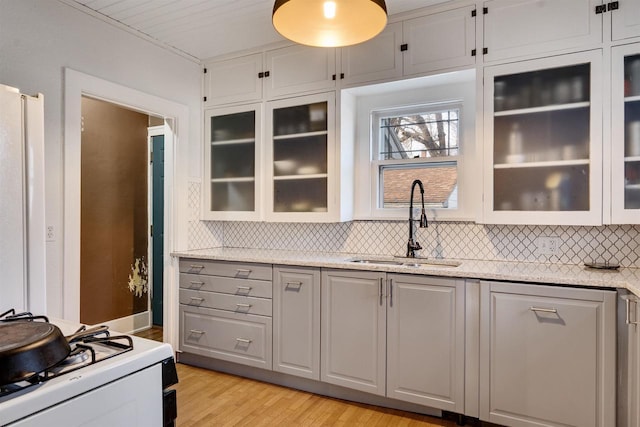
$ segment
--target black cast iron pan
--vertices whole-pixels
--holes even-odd
[[[71,353],[70,343],[79,340],[83,337],[106,331],[107,327],[103,326],[80,331],[72,335],[65,337],[59,328],[51,323],[21,320],[0,323],[0,386],[9,384],[27,379],[54,366],[64,360]]]

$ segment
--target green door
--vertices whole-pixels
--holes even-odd
[[[153,226],[152,245],[152,282],[152,324],[162,326],[163,322],[163,252],[164,214],[163,210],[164,206],[164,135],[152,136],[152,222]]]

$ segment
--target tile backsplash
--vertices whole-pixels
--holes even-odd
[[[424,247],[419,256],[446,258],[578,264],[591,260],[616,262],[626,267],[640,267],[640,225],[617,225],[594,227],[572,226],[485,225],[466,222],[432,221],[426,229],[417,229],[416,240]],[[189,189],[189,249],[196,249],[221,246],[247,248],[354,253],[378,255],[401,255],[405,253],[408,236],[408,221],[354,221],[342,223],[283,223],[199,221],[200,183],[192,182]],[[556,236],[562,241],[557,255],[546,255],[538,253],[536,239],[540,236]]]

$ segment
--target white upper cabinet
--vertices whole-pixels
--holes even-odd
[[[262,81],[258,75],[263,72],[263,58],[262,53],[254,54],[222,61],[216,61],[205,64],[204,83],[205,98],[204,103],[205,108],[213,106],[239,102],[246,102],[257,101],[261,99],[263,94]]]
[[[640,36],[640,0],[621,0],[607,3],[607,7],[610,8],[612,24],[612,40],[620,40]]]
[[[401,48],[403,52],[404,75],[411,75],[422,74],[434,71],[471,65],[475,64],[475,19],[474,6],[469,6],[411,19],[403,22],[403,38],[404,42]]]
[[[389,23],[384,30],[374,38],[366,42],[341,49],[342,71],[342,84],[346,85],[381,80],[401,78],[403,73],[402,53],[399,48],[402,43],[402,22]]]
[[[640,43],[616,47],[612,49],[612,66],[611,91],[612,101],[611,126],[612,130],[611,139],[611,175],[612,179],[611,196],[611,218],[613,223],[634,224],[640,223]]]
[[[289,95],[313,92],[335,88],[335,49],[318,48],[295,45],[230,59],[213,61],[205,63],[205,108],[218,105],[259,101],[264,98],[273,99]]]
[[[406,76],[415,76],[443,70],[475,64],[475,15],[473,5],[440,12],[388,24],[383,32],[370,41],[342,49],[341,53],[343,78],[341,82],[344,86],[367,82],[396,79]]]
[[[595,8],[601,4],[601,0],[564,0],[560,1],[544,0],[491,0],[484,3],[483,17],[484,27],[484,40],[483,47],[487,50],[483,60],[488,61],[542,54],[591,45],[602,41],[603,14],[595,14]]]
[[[261,166],[260,162],[262,146],[261,137],[262,103],[205,110],[204,118],[205,124],[202,201],[202,220],[258,220],[260,213],[260,188]]]
[[[335,94],[331,92],[267,102],[265,132],[267,136],[265,163],[266,167],[265,210],[265,219],[269,221],[298,221],[323,222],[344,220],[340,214],[340,195],[343,187],[338,166],[341,162],[341,153],[335,130]]]
[[[266,98],[271,99],[297,93],[328,90],[335,88],[335,75],[336,69],[334,48],[320,48],[298,45],[289,47],[266,51],[266,68],[270,73],[264,80],[266,87]]]
[[[484,159],[484,220],[489,223],[514,224],[598,225],[602,223],[602,91],[601,50],[488,67],[484,71]]]

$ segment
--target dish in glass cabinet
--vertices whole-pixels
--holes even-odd
[[[307,175],[316,174],[320,173],[320,169],[316,166],[303,166],[305,167],[300,167],[296,172],[300,175]]]

